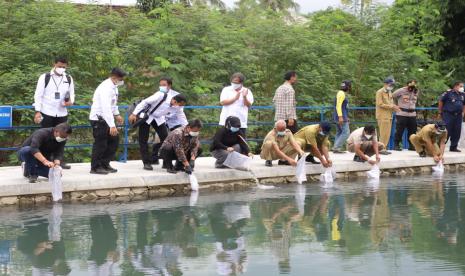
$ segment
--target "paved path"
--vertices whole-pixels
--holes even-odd
[[[102,176],[89,174],[90,165],[85,163],[77,164],[71,164],[73,169],[64,171],[63,182],[63,192],[143,187],[165,185],[188,184],[188,179],[185,173],[169,174],[159,166],[156,166],[154,171],[142,171],[142,161],[130,161],[126,163],[113,162],[112,166],[118,169],[119,173]],[[214,158],[208,157],[200,158],[196,163],[195,173],[200,183],[218,183],[232,181],[250,180],[252,178],[262,179],[269,178],[292,177],[295,173],[295,168],[287,166],[277,166],[277,161],[272,168],[264,167],[264,162],[257,155],[252,162],[251,172],[247,172],[228,169],[214,169]],[[0,167],[0,197],[39,194],[50,193],[50,187],[46,179],[42,177],[40,183],[29,184],[26,178],[22,177],[21,167]],[[391,155],[382,156],[381,169],[400,169],[408,167],[434,166],[433,158],[419,158],[415,152],[409,151],[402,152],[395,152]],[[365,171],[371,169],[368,164],[352,162],[353,154],[342,154],[332,155],[334,166],[337,172],[356,172]],[[465,164],[465,153],[451,153],[447,152],[445,164]],[[319,175],[323,170],[322,165],[307,165],[307,175]]]

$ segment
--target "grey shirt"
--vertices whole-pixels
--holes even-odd
[[[417,89],[417,92],[410,92],[406,86],[395,91],[392,95],[400,109],[406,109],[415,110],[417,101],[420,93]],[[409,112],[402,110],[396,113],[397,116],[413,117],[416,117],[416,112]]]

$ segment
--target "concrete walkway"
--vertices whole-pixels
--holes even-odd
[[[90,164],[71,164],[73,169],[64,171],[63,180],[63,192],[73,192],[124,189],[149,189],[154,187],[179,185],[184,186],[189,183],[186,173],[169,174],[158,165],[153,172],[142,170],[142,161],[130,161],[126,163],[113,162],[112,166],[118,169],[119,173],[102,176],[89,174]],[[233,182],[237,183],[258,180],[265,183],[269,180],[282,181],[286,179],[291,182],[295,174],[295,168],[287,166],[278,166],[275,160],[273,168],[265,167],[263,160],[257,156],[253,159],[251,172],[240,171],[229,169],[214,169],[214,158],[208,157],[200,158],[196,163],[195,172],[201,187],[209,184]],[[50,186],[47,179],[41,178],[40,183],[29,184],[27,179],[22,176],[21,167],[0,167],[0,174],[0,198],[9,197],[45,194],[50,194]],[[381,157],[380,169],[386,171],[401,170],[407,168],[424,167],[429,168],[434,165],[432,158],[420,158],[417,153],[410,151],[404,151]],[[331,155],[336,172],[343,173],[363,172],[370,169],[369,165],[352,161],[353,153]],[[449,153],[445,154],[445,164],[465,164],[465,153]],[[322,165],[309,165],[307,167],[307,175],[318,175],[323,172]]]

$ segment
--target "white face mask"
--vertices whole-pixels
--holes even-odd
[[[234,90],[238,90],[238,89],[242,88],[242,84],[238,83],[240,84],[235,83],[231,83],[231,85]]]
[[[323,136],[327,136],[326,135],[322,130],[321,132],[320,130],[319,135]]]
[[[59,143],[63,142],[67,140],[67,138],[63,138],[59,136],[58,136],[56,137],[55,138],[58,143]]]
[[[159,91],[163,93],[167,93],[168,91],[168,87],[166,86],[160,86],[159,89]]]
[[[124,80],[119,80],[121,81],[117,81],[116,84],[117,86],[121,86],[124,85]]]
[[[198,131],[196,132],[190,131],[189,134],[190,136],[195,137],[199,136],[199,132]]]
[[[63,75],[65,73],[66,69],[67,68],[55,68],[55,72],[60,75]]]
[[[462,93],[464,92],[464,87],[461,87],[461,89],[460,87],[458,91]]]
[[[386,90],[390,92],[391,90],[392,92],[393,88],[392,86],[388,86],[387,88],[386,86]]]
[[[374,135],[365,135],[365,137],[369,140],[371,140],[373,136]]]

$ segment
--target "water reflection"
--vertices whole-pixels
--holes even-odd
[[[384,274],[407,274],[413,271],[429,273],[433,271],[461,274],[465,272],[465,217],[464,190],[465,177],[458,175],[445,175],[441,178],[408,179],[384,179],[375,183],[335,183],[331,188],[312,185],[288,185],[266,192],[223,195],[200,195],[194,204],[190,197],[114,205],[56,205],[35,210],[5,212],[6,219],[0,226],[0,274],[67,275],[272,275],[280,274],[307,275],[309,270],[327,274],[371,274],[375,271]]]

